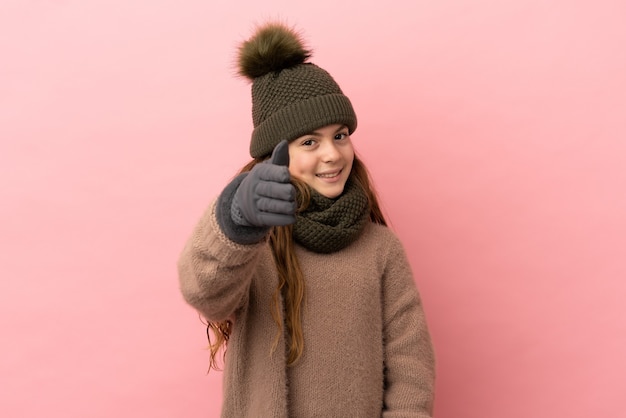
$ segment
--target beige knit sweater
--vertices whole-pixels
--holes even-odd
[[[277,275],[267,242],[251,245],[240,245],[230,240],[220,231],[215,215],[215,205],[211,205],[196,227],[179,260],[180,287],[185,300],[211,321],[234,319],[234,328],[228,345],[224,374],[222,417],[242,418],[323,417],[430,417],[432,413],[434,382],[434,355],[420,299],[402,246],[394,234],[384,226],[369,224],[355,243],[334,254],[318,254],[297,246],[297,253],[306,281],[306,300],[302,317],[305,347],[303,355],[294,366],[286,367],[285,349],[270,350],[278,329],[270,313],[272,295],[277,286]],[[285,347],[285,340],[281,337],[278,347]]]

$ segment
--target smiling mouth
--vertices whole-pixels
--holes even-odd
[[[316,177],[325,178],[334,178],[340,175],[342,171],[343,170],[339,170],[339,171],[331,173],[317,174],[316,173]]]

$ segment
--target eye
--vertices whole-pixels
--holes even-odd
[[[313,139],[307,139],[303,141],[302,140],[301,145],[309,147],[313,145],[314,145],[315,140]]]
[[[339,132],[341,133],[337,133],[334,138],[336,140],[340,140],[344,139],[348,137],[348,132]]]

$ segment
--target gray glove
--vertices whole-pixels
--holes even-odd
[[[244,226],[269,227],[274,226],[285,226],[295,222],[296,196],[294,185],[290,184],[288,142],[284,139],[275,147],[269,161],[255,165],[236,190],[231,207],[231,214],[233,221],[237,224]]]

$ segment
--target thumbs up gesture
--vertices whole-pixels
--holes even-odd
[[[284,139],[275,147],[269,160],[255,166],[237,188],[232,204],[231,212],[236,223],[248,226],[267,227],[288,225],[295,222],[296,196],[294,185],[290,184],[288,142]]]

